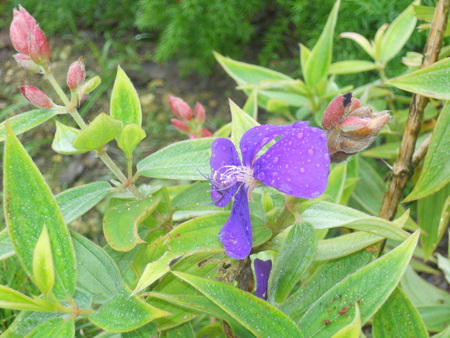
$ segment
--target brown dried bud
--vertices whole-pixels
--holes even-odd
[[[375,140],[383,126],[388,123],[391,117],[387,110],[378,113],[374,113],[372,107],[361,107],[360,101],[352,97],[351,93],[343,95],[339,96],[332,101],[326,110],[323,117],[322,124],[327,133],[328,139],[328,146],[332,163],[336,163],[344,161],[350,156],[365,149]]]

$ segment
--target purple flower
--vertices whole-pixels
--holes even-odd
[[[256,296],[262,299],[267,300],[268,281],[272,267],[272,260],[262,260],[258,258],[254,260],[254,269],[256,277]]]
[[[330,161],[327,145],[327,138],[325,132],[320,129],[308,126],[308,122],[297,122],[291,125],[263,125],[252,128],[243,135],[240,144],[242,156],[241,160],[233,143],[228,138],[219,138],[214,141],[211,148],[212,154],[210,161],[211,169],[210,181],[212,186],[211,197],[214,204],[220,207],[225,207],[234,196],[234,202],[230,217],[221,230],[219,237],[225,248],[227,255],[236,259],[244,259],[249,255],[252,245],[252,231],[248,203],[253,189],[258,182],[275,188],[284,193],[301,198],[314,198],[323,193],[327,185]],[[261,149],[267,144],[279,136],[279,138],[263,155],[257,156]]]

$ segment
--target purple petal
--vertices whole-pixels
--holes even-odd
[[[267,300],[268,281],[269,277],[272,267],[272,261],[270,260],[265,261],[258,259],[254,259],[254,267],[256,278],[256,296],[262,299]]]
[[[211,176],[214,176],[215,173],[219,174],[227,169],[223,166],[231,165],[240,166],[241,164],[237,151],[233,143],[229,139],[225,138],[218,138],[212,143],[211,150],[212,154],[210,160],[211,172]],[[223,191],[219,191],[211,190],[211,199],[217,206],[222,207],[226,206],[230,202],[232,198],[239,186],[239,184],[236,184],[229,189]]]
[[[293,125],[265,125],[254,127],[245,132],[241,139],[240,144],[240,148],[242,153],[243,161],[244,166],[251,166],[254,159],[257,154],[264,146],[275,138],[283,135],[286,133],[291,131],[293,127],[307,126],[309,122],[297,122]]]
[[[315,198],[324,192],[327,185],[330,162],[330,157],[328,151],[326,134],[323,130],[312,127],[306,127],[302,128],[294,128],[290,134],[283,137],[272,146],[260,157],[254,162],[254,177],[266,185],[273,187],[283,192],[297,197],[308,198]]]
[[[233,204],[230,217],[220,231],[219,238],[224,245],[226,254],[230,257],[236,259],[244,259],[249,255],[252,247],[252,230],[248,204],[247,189],[243,185],[235,196],[234,204]]]

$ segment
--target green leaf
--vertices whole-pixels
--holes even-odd
[[[75,327],[73,319],[53,318],[46,321],[38,326],[25,336],[25,338],[30,338],[53,337],[59,337],[70,338],[75,336]]]
[[[315,260],[325,260],[334,259],[345,256],[381,241],[384,238],[379,236],[374,235],[361,231],[357,231],[352,233],[328,239],[323,240],[319,240],[316,254],[314,257]]]
[[[10,239],[7,229],[5,228],[4,230],[0,232],[0,261],[12,256],[15,254],[14,247]]]
[[[300,43],[299,45],[300,49],[300,59],[301,69],[303,73],[306,68],[306,65],[310,55],[311,51],[304,45]]]
[[[384,65],[390,60],[397,55],[406,43],[413,32],[415,28],[417,20],[414,14],[414,4],[418,4],[418,1],[416,1],[406,8],[389,26],[386,31],[383,35],[381,39],[381,45],[379,49],[381,53],[380,56],[380,60]]]
[[[86,81],[85,82],[79,89],[79,96],[81,97],[88,94],[94,90],[99,86],[101,82],[101,78],[98,76],[94,76],[94,77]]]
[[[258,90],[254,89],[248,97],[248,98],[244,105],[243,110],[244,111],[248,114],[255,120],[257,120],[258,114]]]
[[[135,296],[130,297],[131,292],[124,284],[114,295],[114,296],[105,302],[96,313],[95,313],[87,317],[95,324],[105,330],[113,332],[125,332],[134,330],[158,318],[169,315],[169,313],[151,306],[139,298]]]
[[[209,210],[220,211],[220,208],[211,203],[211,194],[209,191],[211,187],[210,186],[209,182],[196,182],[185,189],[173,198],[172,203],[174,208],[178,211],[189,210],[189,211],[198,210],[202,211]],[[1,251],[1,245],[0,248]]]
[[[74,148],[72,144],[74,140],[79,134],[81,130],[74,128],[70,127],[63,124],[56,120],[56,131],[52,145],[52,149],[56,152],[61,154],[68,155],[82,153],[84,152],[78,150]]]
[[[232,141],[238,149],[239,146],[239,142],[245,132],[251,128],[259,125],[259,123],[246,113],[232,101],[230,99],[230,108],[232,117],[231,138]]]
[[[398,240],[403,240],[408,237],[408,233],[403,230],[393,222],[390,222],[380,218],[369,216],[357,210],[347,207],[334,204],[327,202],[320,202],[309,207],[306,211],[302,213],[302,219],[310,224],[316,229],[325,229],[337,227],[345,227],[357,230],[361,230],[375,235]]]
[[[397,157],[400,149],[401,143],[399,142],[392,142],[384,144],[378,147],[372,147],[369,149],[362,152],[361,155],[366,157],[379,158],[391,160],[395,160]]]
[[[332,338],[358,338],[360,337],[361,327],[361,319],[359,307],[357,303],[355,305],[355,312],[354,316],[353,321],[348,324],[341,329],[332,336]]]
[[[117,143],[120,149],[124,151],[127,156],[131,156],[135,148],[146,136],[145,132],[139,125],[133,124],[127,124],[122,130],[117,139]]]
[[[6,130],[5,125],[7,122],[17,136],[41,124],[53,117],[57,115],[66,113],[66,111],[58,108],[54,109],[38,109],[23,113],[10,118],[0,124],[0,141],[4,141],[6,137]]]
[[[331,171],[328,178],[328,184],[326,189],[325,194],[331,197],[331,201],[340,204],[345,188],[347,172],[347,162],[342,165],[336,165]]]
[[[427,337],[428,335],[424,324],[417,310],[411,302],[400,288],[396,288],[387,300],[374,316],[373,325],[373,333],[375,337],[391,337],[393,333],[407,337]]]
[[[179,337],[188,338],[193,338],[195,337],[191,322],[188,322],[170,329],[166,330],[163,332],[161,332],[161,336],[167,338],[181,338]]]
[[[13,309],[27,311],[50,311],[47,309],[42,307],[42,304],[33,299],[28,297],[13,289],[6,286],[0,285],[0,307],[7,309]]]
[[[145,269],[136,285],[134,292],[133,290],[133,295],[139,292],[149,286],[168,272],[170,271],[170,265],[173,260],[180,256],[180,254],[166,251],[163,256],[157,259],[157,260],[146,265]]]
[[[314,229],[307,223],[303,223],[293,225],[282,245],[269,277],[268,288],[269,302],[273,304],[282,303],[290,292],[299,281],[302,275],[312,261],[316,246]]]
[[[364,49],[367,54],[373,58],[371,59],[376,59],[375,50],[373,46],[365,37],[358,33],[350,32],[344,32],[339,35],[340,38],[345,38],[350,39],[356,42],[360,47]]]
[[[363,72],[375,69],[377,67],[375,63],[369,61],[359,60],[348,60],[346,61],[342,61],[334,63],[330,65],[329,73],[336,75],[345,74],[349,74]]]
[[[355,310],[355,303],[358,303],[361,313],[361,321],[364,325],[381,306],[395,288],[397,284],[404,272],[409,262],[418,240],[418,232],[412,235],[400,245],[387,254],[345,278],[329,290],[316,301],[302,317],[300,324],[305,335],[309,337],[318,334],[322,336],[330,336],[338,331],[350,322]],[[342,315],[342,313],[348,313],[349,317]]]
[[[70,223],[72,222],[84,214],[102,200],[107,195],[112,192],[112,187],[108,182],[102,181],[95,182],[69,189],[57,195],[56,200],[66,223]]]
[[[139,237],[138,230],[138,226],[155,211],[159,203],[159,199],[155,200],[144,200],[129,202],[112,207],[105,213],[103,221],[103,230],[107,242],[114,250],[121,251],[130,251],[138,244],[146,242]]]
[[[385,83],[406,91],[437,99],[450,100],[450,88],[449,84],[450,72],[450,58],[446,58],[429,66],[403,76],[389,80]]]
[[[277,309],[269,305],[267,302],[241,290],[226,284],[179,272],[172,272],[173,274],[192,285],[241,324],[257,336],[262,336],[270,332],[275,332],[282,337],[303,337],[302,333],[292,320]],[[262,318],[270,318],[270,320],[262,320]]]
[[[435,332],[440,332],[444,330],[448,327],[448,321],[450,317],[450,306],[437,305],[439,306],[422,306],[417,308],[426,326],[428,331]]]
[[[376,254],[364,250],[360,251],[333,261],[328,262],[321,266],[299,289],[280,306],[281,310],[297,322],[308,309],[326,292],[340,282],[345,278],[372,261]]]
[[[444,234],[450,218],[450,184],[447,184],[444,188],[433,194],[419,200],[417,204],[417,208],[418,222],[421,229],[421,242],[424,253],[424,259],[427,260],[431,256],[441,240]]]
[[[337,18],[339,6],[340,6],[340,0],[338,0],[333,7],[325,26],[319,39],[316,43],[309,56],[305,67],[303,71],[307,85],[311,88],[315,88],[327,75],[329,70],[332,59],[332,54],[334,30]]]
[[[38,287],[45,296],[48,296],[52,290],[55,280],[55,273],[52,254],[50,241],[48,231],[46,225],[44,225],[40,236],[37,242],[34,250],[33,259],[33,276],[36,283]]]
[[[26,272],[32,277],[34,249],[44,226],[47,226],[50,240],[56,276],[54,290],[55,296],[60,299],[70,299],[74,293],[76,276],[75,260],[72,243],[68,230],[56,201],[50,189],[41,175],[38,169],[9,127],[8,129],[4,154],[4,193],[5,201],[4,208],[6,221],[15,250]]]
[[[73,147],[83,152],[98,150],[118,136],[123,127],[122,122],[113,118],[112,118],[104,113],[100,113],[85,129],[83,129],[73,141]]]
[[[210,148],[214,138],[202,138],[174,143],[148,156],[137,164],[137,171],[139,175],[148,177],[172,179],[203,180],[204,178],[200,173],[204,175],[209,175],[211,170],[209,162],[211,154]]]
[[[142,116],[141,107],[138,95],[132,83],[120,66],[118,66],[116,77],[111,95],[110,112],[111,117],[115,119],[123,122],[123,125],[134,124],[141,126],[142,122]]]
[[[437,191],[450,182],[450,162],[448,156],[448,150],[450,147],[450,104],[446,103],[439,116],[425,159],[421,174],[412,192],[405,200],[406,203],[429,195]]]
[[[2,338],[14,338],[23,337],[35,328],[48,320],[56,318],[62,315],[58,313],[44,312],[39,312],[21,311],[15,319],[13,323],[9,326],[7,330],[2,333]]]

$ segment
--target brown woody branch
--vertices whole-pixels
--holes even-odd
[[[380,213],[380,217],[390,220],[394,218],[399,203],[404,191],[405,185],[412,175],[414,171],[414,165],[417,165],[417,159],[413,163],[413,157],[415,146],[420,130],[422,122],[424,109],[428,102],[428,98],[414,93],[411,103],[406,127],[404,131],[400,150],[398,158],[393,167],[392,174],[392,179],[384,198]],[[427,67],[437,61],[446,27],[450,4],[450,0],[439,0],[436,7],[433,20],[425,49],[423,62],[421,68]]]

